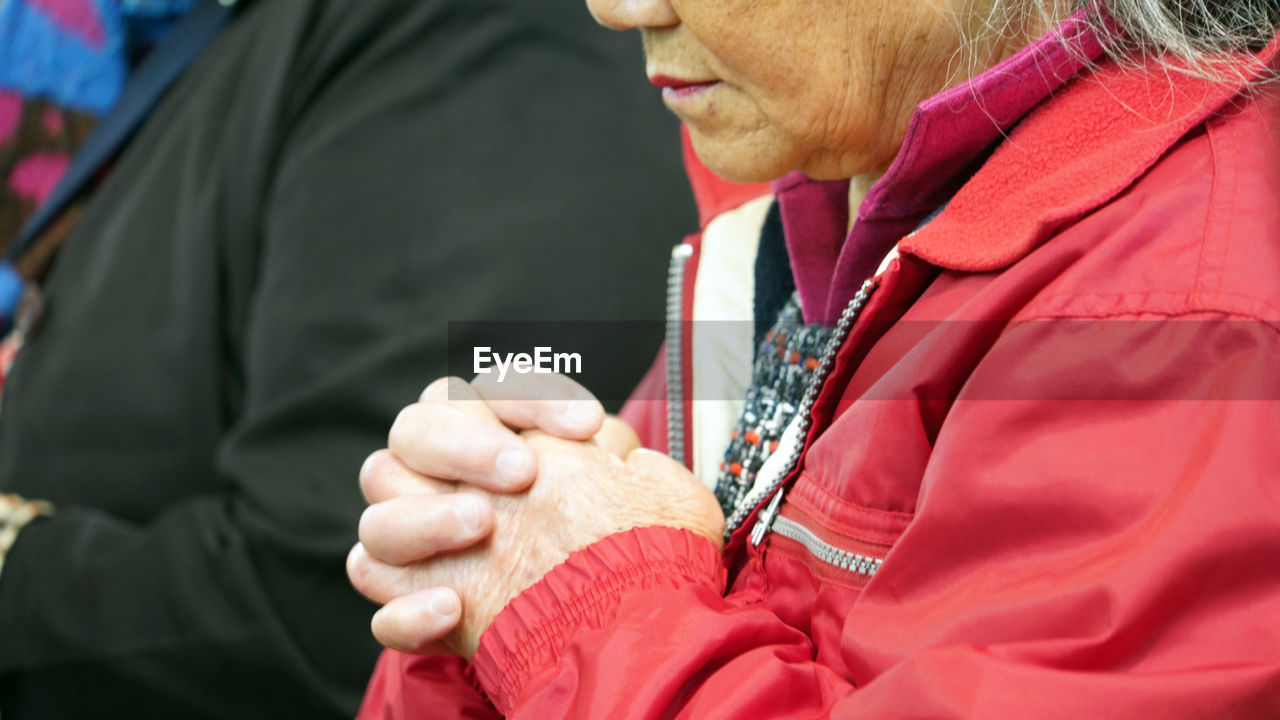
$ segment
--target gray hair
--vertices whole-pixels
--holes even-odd
[[[1271,41],[1280,26],[1280,0],[989,0],[991,11],[986,23],[989,29],[997,27],[1009,28],[1019,18],[1045,20],[1059,19],[1082,7],[1087,8],[1086,16],[1100,36],[1109,55],[1123,62],[1145,57],[1156,58],[1172,71],[1217,81],[1246,79],[1258,81],[1276,80],[1278,72],[1264,67],[1247,53],[1258,50]]]

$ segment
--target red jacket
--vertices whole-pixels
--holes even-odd
[[[503,716],[525,718],[1278,718],[1280,713],[1280,101],[1274,91],[1255,95],[1159,72],[1108,66],[1071,82],[1024,117],[932,222],[901,240],[896,254],[849,307],[843,303],[860,278],[832,277],[829,307],[807,299],[805,314],[829,318],[847,306],[843,340],[812,404],[798,462],[784,477],[780,517],[758,522],[771,492],[737,526],[724,553],[685,531],[649,527],[612,536],[576,554],[510,603],[486,634],[471,669],[442,660],[385,654],[360,717],[493,717],[480,689]],[[687,386],[684,400],[671,416],[659,401],[634,404],[627,416],[648,435],[699,413]],[[789,178],[775,188],[780,202],[823,214],[821,185]],[[675,438],[693,468],[708,460],[692,431]],[[834,203],[830,221],[807,228],[819,236],[840,223]],[[793,246],[802,297],[821,297],[807,287]],[[682,354],[672,368],[698,375]],[[677,254],[698,260],[706,246]]]

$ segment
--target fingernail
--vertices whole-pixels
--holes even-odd
[[[432,594],[428,601],[428,606],[432,612],[441,617],[450,617],[460,613],[460,607],[456,596],[452,593],[445,591],[437,591]]]
[[[481,527],[481,513],[480,500],[474,497],[463,496],[458,498],[455,507],[455,513],[462,528],[469,533],[477,533]]]
[[[494,465],[495,474],[501,479],[511,484],[515,484],[525,481],[534,471],[534,460],[530,451],[525,448],[512,449],[501,452],[496,459]]]
[[[588,428],[598,419],[598,412],[594,402],[579,400],[577,401],[569,401],[568,406],[561,414],[563,421],[570,426],[577,428]]]

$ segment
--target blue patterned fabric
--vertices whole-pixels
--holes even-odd
[[[154,43],[174,19],[193,5],[194,0],[0,0],[0,90],[15,91],[25,97],[44,99],[69,110],[99,115],[105,114],[112,106],[124,86],[134,59]]]

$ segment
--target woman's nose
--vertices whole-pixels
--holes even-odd
[[[679,18],[668,0],[587,0],[588,7],[598,23],[615,30],[668,27],[679,23]]]

